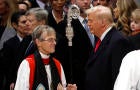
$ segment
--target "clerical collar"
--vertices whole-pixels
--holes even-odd
[[[50,57],[50,55],[43,54],[42,52],[39,52],[41,56],[42,59],[46,59]]]

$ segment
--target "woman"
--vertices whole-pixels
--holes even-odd
[[[12,28],[10,20],[11,20],[11,17],[14,12],[17,11],[17,7],[15,2],[17,1],[15,0],[0,0],[0,63],[1,63],[0,67],[1,65],[0,69],[1,69],[0,71],[4,71],[5,70],[4,68],[6,67],[2,66],[3,64],[2,60],[2,56],[1,56],[2,54],[2,50],[4,42],[6,41],[12,37],[16,35],[16,31]],[[5,74],[2,72],[0,72],[0,82],[1,80],[0,85],[0,89],[3,90],[8,90],[5,88],[4,87],[2,83],[4,82],[2,81],[5,80],[3,75]]]
[[[117,0],[117,1],[116,5],[118,10],[120,11],[118,11],[119,13],[119,17],[116,24],[119,31],[121,32],[126,36],[127,36],[131,35],[131,31],[132,32],[130,28],[130,20],[131,12],[137,8],[137,6],[134,0],[128,0],[130,1],[124,0]]]

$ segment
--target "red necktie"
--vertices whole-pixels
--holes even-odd
[[[44,65],[48,65],[50,60],[49,58],[45,59],[42,59],[44,64]]]
[[[99,38],[98,41],[96,43],[94,50],[94,52],[96,52],[101,42],[101,40]]]

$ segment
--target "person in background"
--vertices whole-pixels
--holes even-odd
[[[101,5],[109,7],[111,9],[113,16],[115,19],[113,20],[116,20],[116,18],[114,14],[116,14],[114,11],[114,5],[113,4],[115,3],[111,3],[114,1],[115,2],[114,0],[92,0],[91,2],[93,6]]]
[[[15,70],[16,64],[16,62],[20,59],[18,58],[22,58],[22,56],[20,57],[18,57],[19,52],[20,44],[22,41],[24,37],[28,35],[28,30],[26,24],[26,19],[25,12],[16,12],[12,15],[11,20],[12,27],[16,30],[17,35],[16,33],[16,35],[5,42],[2,49],[3,51],[3,59],[2,57],[3,62],[6,62],[2,65],[6,68],[4,69],[6,76],[6,85],[4,90],[11,90],[10,88],[10,84],[15,82],[17,71]],[[12,87],[11,87],[12,89],[14,88]],[[14,86],[13,84],[12,86]]]
[[[110,2],[108,3],[110,3],[112,8],[114,9],[116,6],[116,4],[117,0],[110,0]]]
[[[62,89],[67,87],[66,86],[66,81],[63,69],[61,63],[55,58],[51,56],[51,53],[55,52],[56,38],[56,34],[53,28],[47,25],[38,25],[34,30],[32,34],[32,37],[33,41],[37,47],[37,49],[34,53],[30,55],[25,59],[24,59],[20,65],[19,69],[18,70],[17,80],[16,81],[15,88],[14,90],[37,90],[41,89],[46,90],[58,90],[56,89],[64,90]],[[74,88],[74,90],[77,88],[75,84],[74,84],[72,88]],[[60,89],[61,84],[63,88],[61,88]]]
[[[65,14],[63,8],[66,2],[65,0],[51,0],[50,3],[52,7],[52,11],[53,12],[49,13],[48,20],[48,24],[53,27],[56,31],[57,37],[58,37],[57,39],[56,50],[54,54],[53,52],[53,56],[57,58],[62,63],[66,77],[68,83],[76,83],[77,87],[78,90],[84,90],[84,69],[85,63],[87,62],[89,55],[92,50],[94,46],[94,39],[92,43],[85,28],[85,22],[82,21],[86,21],[87,18],[86,17],[85,10],[89,8],[90,8],[90,0],[86,0],[84,1],[80,0],[76,0],[76,1],[72,3],[75,3],[80,9],[80,17],[77,18],[79,19],[74,20],[73,18],[71,23],[74,31],[74,36],[72,41],[73,45],[71,46],[72,47],[68,46],[68,40],[66,36],[66,33],[67,19],[65,16]],[[89,34],[94,38],[90,32],[89,30]]]
[[[49,13],[51,11],[51,7],[50,2],[49,0],[28,0],[31,2],[32,6],[31,8],[34,8],[39,7],[43,9],[46,9]]]
[[[129,52],[123,59],[121,65],[119,73],[115,83],[114,88],[113,90],[140,90],[140,81],[139,83],[140,79],[140,70],[139,72],[140,68],[140,59],[139,61],[140,57],[140,50],[136,50]]]
[[[140,33],[140,9],[136,9],[132,12],[131,16],[130,27],[132,31],[132,35],[135,35]]]
[[[91,2],[93,6],[101,5],[105,6],[109,6],[109,4],[110,0],[92,0]]]
[[[18,4],[18,10],[21,11],[26,12],[29,8],[28,4],[24,2],[20,2],[16,3]]]
[[[118,10],[120,11],[118,11],[119,13],[119,17],[116,22],[117,29],[121,32],[126,36],[130,36],[132,32],[132,30],[130,28],[130,20],[132,11],[136,9],[138,6],[137,6],[135,1],[133,0],[129,0],[129,2],[126,0],[117,0],[117,1],[116,5]]]
[[[4,67],[2,66],[4,62],[2,60],[2,50],[4,42],[8,40],[12,37],[16,35],[16,31],[12,28],[11,23],[11,16],[16,10],[17,12],[17,6],[15,2],[15,0],[0,0],[0,64],[1,62],[0,69],[1,69],[0,72],[0,90],[1,90],[5,89],[3,88],[5,80],[3,73],[4,71]]]
[[[118,74],[120,66],[122,59],[127,53],[131,51],[132,47],[128,44],[131,43],[115,28],[112,13],[109,7],[101,6],[103,5],[99,5],[97,6],[96,6],[87,10],[88,20],[88,25],[92,33],[98,37],[98,39],[95,46],[93,54],[90,55],[89,59],[86,64],[85,73],[86,71],[85,84],[85,90],[112,90],[114,85],[114,83]]]
[[[7,40],[12,37],[16,34],[16,33],[15,29],[14,31],[11,25],[11,20],[10,22],[12,14],[17,11],[17,7],[16,2],[15,4],[13,0],[0,0],[0,28],[1,32],[0,35],[0,49],[4,48],[3,47],[3,43]]]
[[[49,12],[48,19],[48,25],[49,25],[54,28],[56,32],[57,42],[56,46],[55,51],[53,54],[54,57],[58,59],[59,59],[63,66],[64,67],[65,67],[64,62],[65,60],[69,60],[64,58],[67,57],[66,54],[67,48],[65,48],[69,45],[67,45],[66,30],[66,22],[67,24],[66,20],[67,22],[66,18],[66,14],[63,9],[63,8],[65,4],[66,0],[51,0],[50,3],[51,7],[52,5],[52,10],[53,11]],[[64,69],[65,71],[65,68]]]
[[[74,35],[72,41],[72,46],[68,46],[68,40],[66,36],[65,35],[65,33],[66,31],[63,32],[64,34],[61,34],[64,36],[64,40],[66,41],[62,41],[65,43],[61,44],[66,46],[62,46],[65,48],[63,52],[65,53],[61,53],[64,58],[62,61],[62,59],[58,59],[61,60],[64,70],[66,77],[68,83],[76,83],[77,87],[78,90],[85,90],[84,87],[84,81],[85,73],[84,68],[85,70],[85,64],[87,63],[89,56],[93,49],[95,43],[94,42],[95,39],[93,33],[92,35],[87,25],[87,16],[85,12],[86,10],[90,8],[90,4],[91,4],[90,0],[73,0],[73,4],[77,5],[80,11],[80,16],[76,19],[72,19],[71,23],[71,27],[72,25]],[[67,22],[65,23],[64,21],[65,25],[65,29],[66,27]],[[61,27],[60,30],[61,32]],[[59,44],[59,41],[58,42]]]
[[[32,3],[28,0],[23,0],[23,2],[27,3],[29,8],[33,7],[32,6]]]
[[[137,49],[135,50],[140,49],[140,41],[139,43],[140,39],[140,9],[138,9],[140,8],[136,9],[132,12],[131,16],[130,27],[132,31],[131,37],[130,35],[128,38],[132,43],[132,44],[134,47],[134,49]]]
[[[37,8],[33,8],[29,9],[26,13],[27,19],[26,25],[27,24],[29,31],[29,35],[30,37],[35,27],[39,25],[46,25],[48,22],[48,13],[45,9]],[[36,47],[35,48],[33,42],[32,44],[32,39],[29,44],[30,45],[27,45],[26,40],[23,44],[24,49],[23,47],[24,50],[21,50],[24,57],[26,57],[30,54],[31,54],[35,51]],[[29,39],[28,37],[27,40]]]
[[[49,14],[48,18],[49,16],[48,20],[48,24],[55,28],[56,30],[57,28],[57,24],[59,24],[62,20],[63,22],[65,15],[66,17],[66,12],[65,14],[63,8],[66,2],[66,0],[51,0],[50,3],[50,4],[52,7],[51,13],[50,11]]]

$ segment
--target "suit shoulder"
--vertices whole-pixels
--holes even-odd
[[[16,44],[16,43],[18,39],[15,35],[14,37],[11,38],[5,42],[4,41],[4,45],[11,45]]]

